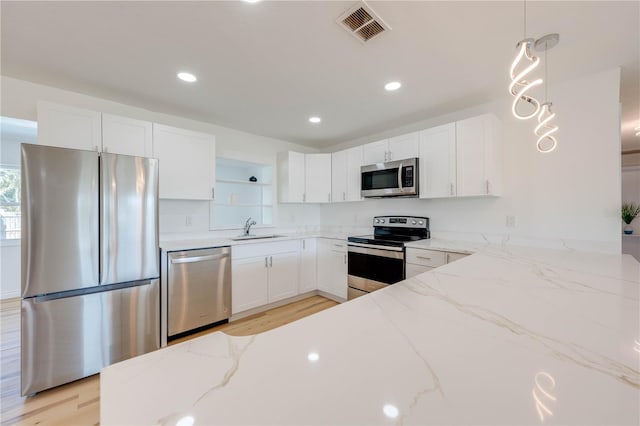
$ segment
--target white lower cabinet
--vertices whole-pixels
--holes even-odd
[[[316,238],[308,238],[300,240],[301,249],[300,247],[300,268],[299,293],[304,293],[318,289],[317,288],[317,242]]]
[[[406,278],[410,278],[438,267],[462,258],[468,256],[467,254],[435,250],[412,248],[406,248]]]
[[[347,245],[344,240],[319,238],[318,241],[317,269],[318,289],[344,300],[347,300]]]
[[[299,258],[299,240],[278,242],[241,245],[232,247],[232,315],[250,309],[278,301],[298,294]]]

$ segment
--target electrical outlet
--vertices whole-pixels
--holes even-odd
[[[514,215],[507,215],[506,218],[506,227],[513,228],[517,226],[517,217]]]
[[[185,225],[188,226],[192,226],[192,216],[188,215],[187,214],[185,221]]]

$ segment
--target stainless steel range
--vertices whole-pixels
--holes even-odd
[[[348,301],[405,279],[405,243],[430,238],[429,223],[429,218],[425,217],[397,216],[378,216],[373,219],[374,235],[348,237]]]

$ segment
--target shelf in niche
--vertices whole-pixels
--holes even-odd
[[[215,181],[222,183],[238,184],[242,184],[258,186],[268,186],[272,183],[254,182],[231,179],[221,179],[219,178]]]

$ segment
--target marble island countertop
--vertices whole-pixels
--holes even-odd
[[[161,424],[165,425],[264,424],[344,424],[632,424],[640,424],[640,264],[630,256],[490,245],[466,249],[476,254],[271,331],[251,337],[232,337],[218,332],[107,367],[101,373],[101,425]]]

